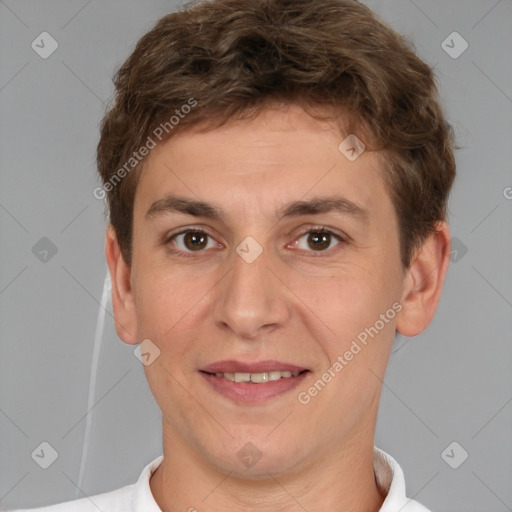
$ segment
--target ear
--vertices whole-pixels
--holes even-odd
[[[117,334],[125,343],[132,344],[138,343],[137,336],[137,325],[136,312],[131,279],[131,267],[126,264],[122,255],[115,231],[112,225],[109,225],[106,230],[105,245],[105,254],[111,277],[112,285],[112,303]]]
[[[446,222],[440,222],[437,226],[436,231],[430,235],[416,252],[404,279],[404,288],[401,301],[402,309],[397,317],[396,329],[401,334],[409,337],[418,335],[425,330],[432,320],[439,302],[449,262],[451,251],[450,231]]]

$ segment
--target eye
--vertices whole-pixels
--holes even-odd
[[[200,229],[188,229],[175,234],[165,239],[164,244],[169,247],[171,253],[186,257],[196,253],[204,252],[205,249],[219,248],[223,245],[217,242],[206,232]],[[307,252],[326,252],[341,243],[347,241],[344,237],[328,229],[321,227],[306,231],[295,240],[292,245]]]
[[[218,245],[209,234],[201,230],[187,230],[173,235],[167,239],[166,244],[171,244],[178,248],[175,250],[171,249],[171,252],[183,252],[187,253],[194,252],[201,252],[202,250],[217,247]]]
[[[311,252],[311,247],[314,252],[325,252],[333,247],[333,242],[337,242],[335,246],[345,241],[343,237],[325,228],[321,228],[310,230],[301,235],[293,244],[300,249]]]

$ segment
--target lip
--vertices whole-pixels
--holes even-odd
[[[255,362],[247,362],[235,360],[223,360],[208,365],[201,368],[199,373],[212,390],[239,404],[258,404],[280,396],[291,391],[301,383],[309,372],[307,368],[275,360],[267,360]],[[214,375],[218,373],[261,373],[277,371],[302,372],[295,376],[257,384],[249,382],[236,382]]]
[[[224,360],[206,366],[200,369],[201,371],[209,373],[258,373],[274,371],[281,371],[300,372],[308,369],[306,368],[274,360],[268,360],[256,362],[245,362],[234,360]]]
[[[239,404],[259,404],[283,395],[291,391],[299,385],[306,377],[310,373],[307,369],[295,376],[262,383],[241,382],[240,383],[226,379],[204,371],[199,371],[200,376],[204,379],[209,387],[224,397]],[[246,372],[249,373],[258,373],[256,372]]]

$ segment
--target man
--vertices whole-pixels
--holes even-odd
[[[421,512],[428,509],[406,497],[403,473],[396,461],[373,445],[382,382],[395,333],[414,337],[429,325],[437,307],[449,261],[450,235],[445,219],[446,202],[455,174],[451,135],[438,103],[432,72],[395,32],[378,20],[367,7],[353,0],[213,0],[164,16],[140,42],[116,75],[116,103],[104,118],[98,150],[98,167],[110,212],[106,238],[106,256],[112,279],[112,299],[118,336],[128,344],[141,343],[148,360],[143,370],[162,413],[163,455],[148,464],[135,484],[107,493],[37,510],[46,511],[267,511]]]

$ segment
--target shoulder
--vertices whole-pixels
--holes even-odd
[[[38,508],[13,510],[8,512],[123,512],[161,512],[152,495],[149,483],[152,474],[164,459],[162,454],[148,463],[142,471],[137,482],[112,491],[58,504]]]
[[[432,512],[424,506],[418,502],[413,500],[407,499],[406,504],[399,510],[402,512]]]
[[[418,502],[413,500],[407,499],[407,501],[405,505],[401,508],[401,512],[432,512],[424,506]]]
[[[131,512],[133,509],[133,498],[135,483],[113,491],[62,503],[37,508],[27,509],[18,509],[10,512],[98,512],[99,509],[103,512]]]

